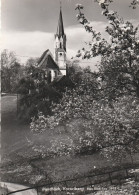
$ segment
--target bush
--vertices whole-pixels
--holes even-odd
[[[55,106],[56,113],[51,116],[46,117],[40,113],[37,120],[33,119],[30,126],[32,131],[41,133],[49,128],[57,128],[61,124],[63,125],[68,135],[71,144],[68,145],[65,141],[61,141],[61,145],[59,145],[58,140],[53,140],[53,145],[52,150],[55,154],[60,152],[60,154],[72,154],[90,153],[95,151],[101,149],[106,156],[114,155],[115,157],[120,156],[128,152],[134,152],[136,149],[134,143],[138,139],[139,131],[139,127],[134,125],[138,121],[139,111],[139,107],[138,100],[131,96],[125,97],[125,96],[110,104],[105,101],[99,101],[93,100],[89,107],[84,107],[84,112],[80,110],[78,113],[77,109],[73,106],[69,107],[68,111],[66,106],[63,105],[68,103],[61,100],[61,103]],[[76,115],[71,118],[71,114],[68,113],[75,111]],[[71,102],[71,104],[75,102]],[[78,106],[78,102],[76,105]],[[71,99],[68,100],[71,101]]]

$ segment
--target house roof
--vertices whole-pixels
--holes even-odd
[[[44,57],[49,51],[49,49],[45,50],[47,51],[44,51],[40,58],[38,60],[38,64],[41,62]]]
[[[55,69],[59,70],[59,68],[55,61],[54,61],[51,53],[48,48],[42,55],[39,59],[38,62],[38,66],[43,67],[41,68],[46,68]]]

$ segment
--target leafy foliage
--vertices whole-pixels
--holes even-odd
[[[10,52],[6,50],[3,50],[1,54],[1,85],[2,83],[1,88],[2,92],[15,93],[16,91],[17,84],[22,76],[23,74],[23,70],[19,62],[18,61],[18,60],[13,52]]]
[[[32,67],[36,66],[37,68],[37,63],[39,58],[34,58],[32,57],[28,59],[26,63],[26,67]]]
[[[138,5],[139,7],[139,0],[132,0],[130,7],[133,7],[131,8],[136,9],[137,7]]]
[[[35,116],[36,117],[39,111],[42,111],[45,115],[50,114],[51,114],[51,110],[50,107],[52,102],[56,102],[61,98],[61,94],[57,92],[54,88],[48,85],[47,82],[42,76],[44,73],[44,71],[38,67],[31,64],[31,65],[25,68],[26,76],[21,79],[17,87],[17,91],[20,95],[19,94],[18,105],[18,109],[19,107],[18,114],[19,118],[23,119],[21,120],[30,121],[31,119],[31,117]]]
[[[69,134],[69,139],[71,144],[65,144],[65,140],[59,147],[59,142],[53,139],[53,149],[52,151],[58,154],[58,147],[61,153],[65,154],[65,150],[69,155],[69,149],[72,154],[75,153],[81,153],[95,151],[102,148],[103,153],[109,156],[115,154],[114,156],[117,157],[116,154],[127,154],[127,152],[133,152],[133,147],[135,151],[135,143],[138,138],[139,132],[139,127],[134,127],[134,123],[138,120],[139,111],[138,103],[138,99],[136,99],[131,96],[124,96],[116,101],[111,103],[105,100],[98,101],[93,98],[91,91],[88,90],[89,93],[87,95],[87,90],[85,91],[81,85],[78,89],[71,91],[67,91],[64,95],[59,104],[53,104],[52,109],[52,115],[46,117],[40,113],[38,120],[33,119],[30,126],[32,131],[39,133],[45,131],[49,128],[53,129],[58,127],[59,125],[63,125],[65,129]]]
[[[77,4],[76,9],[79,13],[77,14],[77,18],[84,27],[86,31],[92,34],[92,40],[88,44],[88,49],[83,48],[82,50],[78,52],[77,57],[88,58],[88,59],[99,55],[102,57],[101,63],[99,67],[99,70],[103,79],[104,88],[110,88],[109,80],[113,84],[110,91],[115,91],[120,89],[121,93],[123,94],[123,88],[126,88],[127,91],[139,97],[139,69],[138,65],[139,61],[139,48],[138,31],[138,27],[134,27],[132,23],[128,21],[125,21],[118,16],[117,12],[109,10],[109,3],[113,1],[97,1],[101,7],[103,15],[108,19],[110,26],[106,26],[106,31],[110,37],[110,41],[109,42],[102,38],[100,33],[94,30],[90,22],[86,18],[83,12],[82,13],[83,7],[81,4]],[[111,76],[114,75],[114,77]]]

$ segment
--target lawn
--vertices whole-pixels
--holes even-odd
[[[12,154],[18,150],[22,148],[26,145],[27,141],[26,142],[26,137],[30,136],[30,134],[29,125],[25,124],[19,122],[17,118],[17,109],[16,102],[17,98],[16,95],[9,95],[7,96],[2,96],[1,101],[1,128],[2,134],[1,132],[2,140],[1,138],[2,146],[2,156],[4,160],[6,156],[7,157],[12,157]]]

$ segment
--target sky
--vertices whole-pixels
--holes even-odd
[[[43,52],[48,49],[53,53],[54,51],[54,35],[56,32],[58,21],[60,6],[60,0],[1,0],[1,49],[7,49],[15,52],[21,63],[25,63],[26,60],[30,57],[40,57]],[[67,37],[67,58],[70,60],[72,56],[74,57],[79,49],[85,46],[85,41],[91,40],[91,37],[79,23],[76,18],[77,11],[75,9],[75,4],[79,3],[84,5],[84,12],[87,18],[91,21],[92,25],[96,28],[96,30],[102,33],[102,37],[108,38],[105,29],[108,21],[101,14],[101,9],[98,4],[93,1],[95,0],[61,0],[62,4],[62,10],[65,33]],[[133,10],[129,7],[131,0],[114,0],[110,7],[113,10],[117,11],[120,16],[127,20],[131,20],[135,25],[139,24],[139,9]],[[82,66],[91,66],[91,69],[94,69],[94,66],[99,59],[100,58],[96,58],[86,61],[82,61]]]

